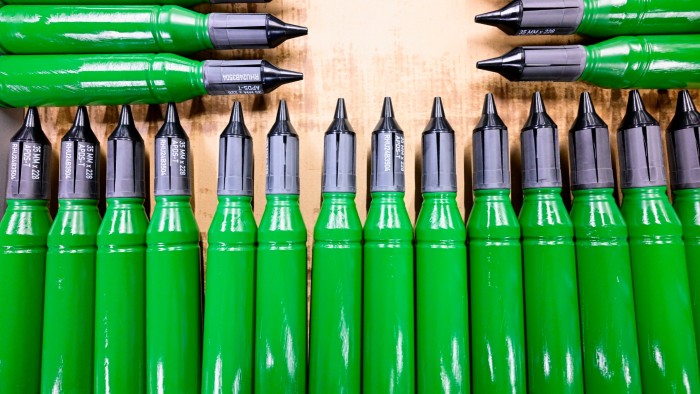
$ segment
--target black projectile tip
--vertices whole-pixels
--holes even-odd
[[[268,24],[267,29],[268,39],[271,49],[281,44],[287,40],[307,35],[309,30],[305,27],[287,23],[271,15],[268,18]]]
[[[495,100],[493,94],[489,93],[485,96],[481,119],[475,128],[475,131],[490,129],[507,130],[507,127],[498,114],[496,105]]]
[[[476,23],[497,27],[504,32],[510,35],[515,35],[520,30],[523,7],[521,1],[515,1],[500,9],[478,15],[474,18]]]
[[[624,130],[647,126],[659,126],[658,122],[646,109],[640,94],[638,90],[632,90],[629,94],[626,113],[619,129]]]
[[[571,131],[599,128],[607,128],[607,125],[597,113],[593,104],[590,94],[587,92],[583,92],[580,97],[578,113],[576,118],[571,128]]]
[[[91,126],[87,109],[85,106],[79,106],[72,126],[62,140],[75,141],[83,141],[97,145],[99,142],[92,129]]]
[[[291,123],[288,109],[287,104],[285,99],[280,100],[275,124],[274,124],[269,133],[269,135],[297,135],[296,131]]]
[[[700,128],[700,113],[698,112],[690,94],[688,90],[684,90],[679,93],[675,115],[668,128],[671,131],[681,130],[691,128]]]
[[[109,136],[108,140],[118,140],[143,141],[136,127],[131,109],[129,105],[124,105],[121,110],[119,122],[113,133]]]
[[[424,131],[424,133],[439,132],[453,132],[454,130],[445,117],[445,113],[441,98],[442,97],[435,97],[434,100],[431,113],[431,118],[429,122]]]
[[[545,128],[556,128],[557,126],[553,120],[548,115],[540,92],[538,91],[533,94],[529,116],[522,130]]]
[[[43,131],[40,120],[38,111],[36,107],[29,107],[26,113],[21,127],[11,140],[13,142],[29,142],[38,143],[46,145],[50,145],[50,143]]]
[[[484,60],[477,62],[476,67],[479,69],[498,73],[499,74],[511,81],[520,81],[522,78],[522,74],[525,67],[525,63],[524,50],[521,48],[515,48],[503,56]]]
[[[251,138],[250,132],[245,124],[241,102],[235,101],[231,112],[230,119],[228,124],[221,134],[221,138],[229,136],[238,136],[246,138]]]
[[[354,135],[354,130],[348,120],[347,115],[346,107],[344,98],[338,98],[337,104],[333,120],[326,132],[326,134],[343,133],[353,133]]]
[[[179,138],[187,140],[188,138],[187,134],[183,128],[180,121],[177,108],[175,103],[172,102],[168,103],[164,122],[156,136],[156,139],[161,138],[165,138],[170,137],[175,138]]]
[[[382,112],[380,120],[376,126],[374,131],[380,131],[384,132],[391,131],[397,131],[402,132],[402,130],[394,118],[394,113],[392,101],[391,97],[385,97],[383,104]]]

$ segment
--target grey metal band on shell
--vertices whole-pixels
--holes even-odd
[[[252,49],[267,48],[268,44],[267,26],[267,14],[245,14],[223,13],[213,13],[208,15],[208,28],[209,36],[215,49]]]
[[[457,188],[455,142],[455,137],[454,132],[441,131],[437,132],[423,133],[422,138],[423,160],[422,183],[422,193],[437,192],[456,192]]]
[[[262,62],[258,60],[206,60],[203,65],[203,75],[205,88],[209,95],[264,94],[263,77]]]
[[[472,135],[473,169],[473,186],[474,190],[511,189],[509,149],[508,130],[504,129],[494,129],[490,128],[482,130],[475,130]]]
[[[522,75],[521,79],[524,81],[557,81],[570,82],[577,81],[581,76],[585,68],[587,60],[587,53],[585,47],[581,45],[569,45],[567,46],[534,46],[522,47],[525,66],[522,71]]]
[[[521,141],[522,173],[522,181],[523,189],[540,188],[558,188],[562,187],[559,144],[558,132],[556,128],[540,128],[523,130],[520,137]]]
[[[109,139],[107,145],[106,198],[145,198],[145,181],[144,177],[145,171],[145,151],[144,142],[124,139]]]
[[[583,0],[522,0],[522,17],[520,25],[520,29],[515,33],[518,35],[567,35],[574,34],[578,28],[583,18],[584,12],[584,4]]]
[[[609,139],[609,131],[607,128],[599,127],[596,128],[570,131],[569,137],[569,150],[571,166],[570,170],[571,178],[571,184],[573,189],[611,188],[615,186],[610,144]]]
[[[190,144],[188,139],[175,137],[161,137],[155,139],[155,181],[154,194],[157,196],[165,196],[178,195],[191,196],[190,161]]]
[[[355,133],[345,132],[343,133],[326,133],[324,137],[324,162],[322,180],[322,191],[326,193],[356,193],[356,138]]]
[[[620,130],[617,135],[620,162],[621,184],[622,189],[660,186],[666,186],[666,174],[660,127],[655,125]]]
[[[51,145],[33,142],[19,141],[11,141],[9,147],[7,175],[7,182],[6,199],[13,199],[42,200],[48,200],[50,193],[50,185],[49,181],[50,175],[49,168],[51,157]]]
[[[299,140],[297,134],[273,134],[268,136],[267,173],[266,194],[283,194],[298,195],[300,192],[299,179]]]
[[[61,144],[58,199],[99,199],[99,162],[100,148],[98,144],[85,141],[63,140]]]
[[[372,134],[371,184],[370,186],[371,192],[405,192],[405,142],[403,133],[392,130],[388,132],[376,131]]]
[[[667,134],[667,141],[672,188],[676,189],[689,189],[700,188],[700,127],[695,127],[669,131]]]
[[[253,142],[251,137],[239,135],[221,135],[219,142],[219,163],[218,184],[217,191],[220,196],[253,196]]]

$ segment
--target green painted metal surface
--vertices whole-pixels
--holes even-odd
[[[600,188],[575,190],[571,214],[575,235],[584,359],[585,385],[587,391],[604,393],[641,393],[641,381],[636,331],[636,324],[627,227],[613,196],[613,189]]]
[[[508,189],[474,190],[475,200],[468,222],[469,265],[471,321],[472,388],[474,393],[526,393],[526,356],[524,328],[522,254],[520,239],[520,224],[510,201]]]
[[[146,288],[146,339],[148,393],[178,392],[195,393],[201,389],[201,347],[202,341],[199,231],[188,195],[156,196],[156,203],[147,233]]]
[[[673,206],[683,226],[683,238],[685,246],[689,284],[695,327],[696,342],[700,335],[700,189],[678,189],[673,192],[674,197]]]
[[[606,88],[668,89],[679,88],[700,88],[700,35],[675,35],[673,36],[659,36],[619,37],[586,47],[587,57],[585,69],[579,79]]]
[[[0,266],[0,299],[4,300],[0,313],[0,392],[38,392],[41,365],[42,323],[43,314],[45,266],[47,249],[47,236],[52,222],[46,200],[7,200],[8,206],[0,224],[0,252],[2,259]]]
[[[18,107],[44,105],[71,105],[82,104],[105,105],[117,105],[127,103],[144,103],[180,102],[206,93],[202,77],[202,63],[175,55],[165,54],[117,54],[115,55],[56,55],[0,56],[0,69],[7,71],[0,75],[1,106],[10,107]]]
[[[364,274],[363,327],[363,393],[415,393],[415,339],[414,316],[414,280],[413,229],[404,202],[404,192],[373,192],[370,206],[364,230]]]
[[[623,189],[624,198],[621,209],[629,231],[637,327],[643,390],[649,393],[692,392],[700,390],[700,382],[691,304],[681,223],[666,194],[666,186]]]
[[[253,369],[255,270],[255,248],[257,228],[251,204],[252,196],[219,196],[219,203],[208,233],[205,310],[204,317],[204,335],[202,381],[202,393],[253,393]]]
[[[320,394],[332,392],[347,393],[361,393],[361,334],[362,312],[362,226],[356,206],[354,193],[324,193],[321,210],[314,229],[313,265],[312,276],[310,363],[309,393]]]
[[[307,321],[307,254],[306,247],[307,231],[300,211],[298,195],[268,194],[267,203],[259,227],[258,233],[255,331],[255,393],[304,393],[306,389]]]
[[[145,301],[146,245],[146,236],[148,220],[143,204],[144,200],[137,198],[109,198],[107,202],[107,208],[97,236],[98,249],[96,259],[95,288],[95,349],[94,364],[96,393],[124,392],[137,394],[146,392],[145,335]]]
[[[523,237],[523,254],[528,374],[528,393],[583,393],[583,377],[578,306],[578,296],[573,226],[562,200],[560,188],[533,188],[524,190],[524,200],[519,219]]]
[[[93,371],[94,319],[96,240],[101,220],[97,205],[97,200],[87,199],[64,199],[59,201],[59,209],[47,238],[48,250],[46,264],[46,275],[44,309],[41,384],[41,392],[46,394],[67,393],[93,393]]]
[[[76,5],[64,6],[7,6],[0,8],[0,53],[7,55],[15,54],[88,53],[190,53],[213,48],[207,28],[207,16],[187,9],[175,6],[80,6]]]
[[[423,194],[424,199],[416,224],[416,328],[417,335],[416,360],[419,392],[441,393],[468,392],[470,385],[469,350],[469,314],[468,310],[466,228],[456,201],[456,193],[432,192]]]
[[[614,0],[585,0],[583,17],[576,33],[599,37],[612,37],[622,35],[675,34],[700,33],[700,11],[695,0],[626,0],[622,1]]]

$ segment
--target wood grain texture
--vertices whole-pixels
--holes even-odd
[[[202,52],[197,58],[264,58],[281,67],[304,72],[304,82],[287,85],[268,95],[259,97],[206,97],[179,104],[180,116],[192,142],[195,212],[204,240],[217,203],[216,188],[218,136],[227,123],[233,99],[242,100],[247,124],[253,135],[255,147],[255,215],[259,221],[264,209],[265,136],[274,121],[278,99],[287,98],[292,120],[301,138],[301,206],[311,239],[321,197],[322,136],[332,117],[336,98],[346,98],[350,120],[358,134],[358,208],[364,221],[369,202],[367,187],[369,164],[370,135],[379,117],[383,96],[392,96],[397,119],[406,134],[407,206],[414,221],[420,207],[420,135],[427,122],[433,97],[442,96],[450,123],[456,128],[460,209],[467,215],[471,204],[471,131],[479,118],[484,94],[490,91],[495,94],[500,114],[510,128],[511,156],[513,164],[513,199],[518,210],[521,202],[518,131],[527,118],[531,93],[538,89],[542,92],[550,114],[560,127],[564,180],[568,183],[567,131],[576,114],[578,94],[589,89],[601,115],[614,130],[623,117],[627,92],[597,89],[584,84],[510,83],[491,73],[475,70],[476,60],[500,55],[516,45],[582,42],[579,37],[508,37],[497,29],[474,24],[474,14],[501,7],[506,1],[484,0],[343,0],[275,0],[265,5],[208,5],[198,7],[199,11],[271,12],[287,22],[309,26],[310,36],[290,41],[273,50]],[[41,110],[41,119],[54,147],[54,203],[55,207],[57,160],[60,139],[70,126],[76,108],[49,108]],[[134,114],[138,127],[146,141],[148,156],[152,159],[153,139],[163,119],[164,106],[134,106]],[[649,110],[666,126],[672,117],[676,93],[645,91],[643,95]],[[95,132],[103,143],[102,154],[106,154],[104,142],[118,120],[118,107],[91,107],[89,111]]]

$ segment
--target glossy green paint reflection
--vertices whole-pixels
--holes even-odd
[[[146,393],[145,376],[145,280],[146,258],[146,235],[148,220],[143,204],[144,200],[136,198],[109,198],[107,202],[107,209],[97,236],[98,249],[96,259],[95,292],[95,349],[94,364],[95,378],[94,385],[96,393]]]
[[[47,236],[51,225],[51,217],[45,200],[7,200],[7,210],[0,224],[0,300],[3,300],[3,306],[0,310],[0,393],[38,393],[40,378],[45,265]]]
[[[92,6],[66,5],[46,7],[42,6],[7,6],[0,8],[0,54],[41,54],[64,53],[70,54],[87,53],[189,53],[213,48],[208,32],[206,15],[176,6],[131,6],[122,4],[111,6]]]
[[[700,11],[696,0],[603,0],[585,0],[583,18],[576,33],[600,37],[626,35],[668,34],[700,33]]]
[[[524,331],[521,235],[518,219],[509,198],[510,189],[495,190],[474,190],[474,205],[468,222],[471,317],[472,388],[475,394],[526,393],[526,360]]]
[[[578,303],[575,249],[573,239],[573,226],[562,200],[559,188],[524,189],[524,200],[519,219],[523,237],[523,264],[524,268],[528,383],[528,392],[553,394],[574,393],[583,393],[583,378]]]
[[[202,393],[253,393],[254,299],[255,249],[257,228],[251,204],[252,196],[219,196],[219,203],[208,233],[208,238],[204,324],[204,335],[202,381]]]
[[[673,36],[661,36],[619,37],[586,47],[587,55],[586,67],[579,80],[586,81],[599,86],[609,88],[665,89],[680,88],[700,88],[700,35],[675,35]]]
[[[683,236],[686,253],[686,258],[693,315],[694,317],[696,341],[700,336],[700,189],[678,189],[673,192],[674,198],[673,206],[683,226]]]
[[[586,390],[595,393],[641,393],[641,381],[636,331],[636,324],[627,227],[613,196],[613,189],[575,190],[571,214],[574,227],[577,261]]]
[[[624,198],[621,210],[629,230],[637,328],[643,388],[644,393],[696,392],[700,389],[696,345],[688,284],[684,246],[682,239],[682,226],[666,195],[666,187],[656,187],[623,189]]]
[[[324,193],[321,210],[314,229],[311,312],[310,365],[309,392],[313,394],[336,393],[361,393],[361,333],[362,289],[362,226],[356,206],[354,193]]]
[[[118,105],[126,103],[153,104],[168,102],[181,102],[206,93],[202,75],[202,63],[172,54],[116,54],[112,55],[50,55],[0,56],[0,70],[5,70],[0,75],[0,107],[18,107],[50,105]]]
[[[307,319],[307,253],[306,249],[307,231],[300,211],[298,195],[268,195],[265,209],[258,232],[257,269],[256,290],[255,393],[304,393],[306,389]]]
[[[146,345],[148,392],[153,394],[173,392],[182,393],[197,393],[201,388],[201,313],[199,232],[190,202],[190,196],[155,196],[156,203],[147,234],[146,291]]]
[[[93,368],[95,273],[96,239],[101,220],[97,207],[97,201],[88,199],[59,199],[59,209],[48,235],[48,250],[46,262],[46,273],[41,381],[41,392],[45,394],[70,393],[84,393],[88,394],[93,392]]]
[[[416,224],[416,322],[417,344],[416,352],[418,385],[418,392],[437,393],[468,392],[470,385],[468,314],[466,228],[456,201],[456,193],[423,193],[424,200]]]
[[[373,192],[370,206],[364,230],[364,273],[363,326],[363,394],[404,393],[415,393],[415,344],[414,311],[413,230],[404,201],[404,193],[396,192]]]

